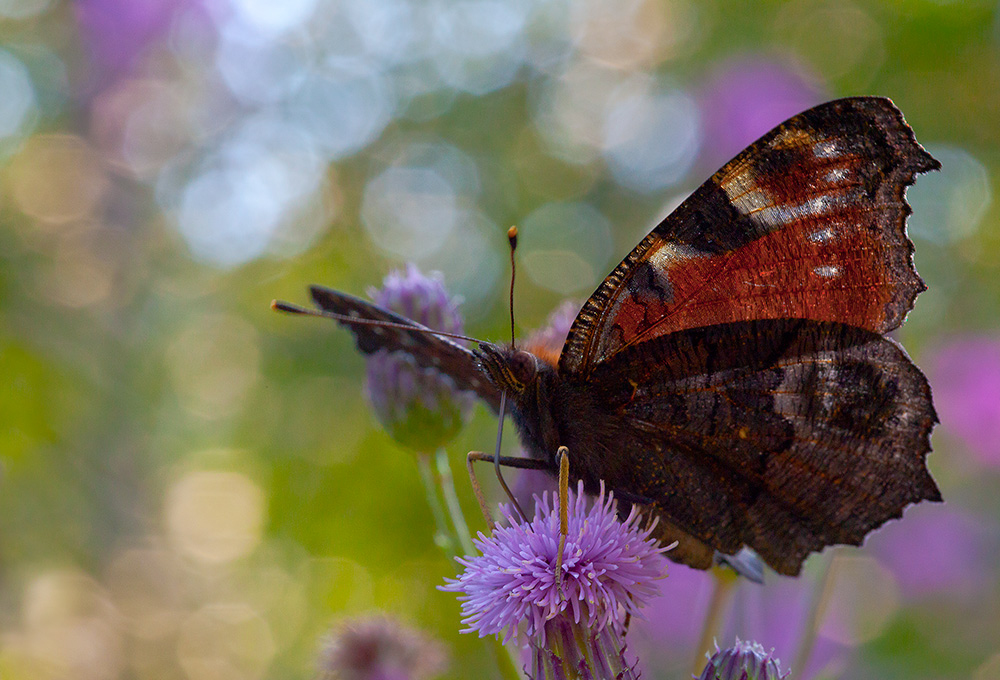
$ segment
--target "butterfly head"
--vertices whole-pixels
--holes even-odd
[[[519,395],[535,382],[539,369],[539,359],[529,352],[513,348],[486,343],[482,343],[475,353],[480,364],[491,380],[497,387],[513,395]]]

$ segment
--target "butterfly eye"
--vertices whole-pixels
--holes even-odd
[[[537,371],[537,360],[531,353],[519,350],[514,353],[510,360],[510,371],[514,380],[524,386],[528,385],[534,382]]]

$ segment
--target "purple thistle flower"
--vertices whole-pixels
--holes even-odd
[[[765,652],[760,643],[740,641],[738,637],[734,646],[725,650],[717,651],[710,658],[698,680],[780,680],[788,675],[781,674],[779,661],[770,654]]]
[[[664,551],[650,535],[653,526],[640,526],[640,517],[634,508],[625,521],[619,521],[613,496],[602,491],[590,509],[580,484],[568,507],[568,533],[562,556],[561,592],[557,584],[556,567],[560,536],[558,508],[554,498],[550,506],[548,493],[537,502],[533,520],[519,525],[509,507],[500,509],[510,525],[498,525],[490,538],[481,533],[475,543],[482,556],[457,559],[466,569],[456,580],[451,580],[441,589],[462,593],[465,632],[502,636],[506,643],[521,628],[532,641],[534,678],[580,677],[633,677],[632,669],[624,662],[622,638],[625,616],[637,614],[640,607],[659,591],[655,582],[665,575]]]
[[[324,680],[420,680],[438,675],[446,667],[446,658],[442,645],[419,632],[390,619],[382,617],[349,620],[342,624],[329,638],[324,645],[320,660],[320,677]]]
[[[451,378],[435,369],[420,367],[407,353],[382,350],[372,355],[367,362],[368,395],[377,418],[394,439],[410,448],[425,452],[435,450],[454,437],[464,424],[472,407],[472,393],[459,391]],[[369,294],[377,304],[410,318],[430,328],[461,334],[463,326],[456,299],[448,295],[440,275],[425,276],[412,264],[408,264],[405,272],[391,272],[384,279],[382,288],[369,290]]]

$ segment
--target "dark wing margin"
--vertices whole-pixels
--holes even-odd
[[[404,352],[422,367],[437,370],[454,380],[458,389],[474,392],[495,411],[499,411],[500,393],[482,371],[472,351],[455,341],[434,334],[433,330],[414,321],[370,302],[345,293],[313,284],[309,289],[313,300],[321,309],[341,315],[360,319],[382,321],[406,325],[413,330],[373,325],[352,324],[347,322],[338,322],[354,334],[358,349],[365,354],[372,354],[381,350]]]
[[[869,532],[901,514],[910,503],[941,500],[940,493],[926,466],[932,427],[937,421],[927,380],[898,344],[876,333],[838,323],[787,319],[732,323],[683,331],[629,348],[595,370],[596,400],[609,410],[611,425],[602,475],[612,488],[625,488],[652,502],[645,510],[660,518],[660,539],[681,541],[673,558],[700,568],[709,567],[713,550],[731,556],[747,545],[780,574],[797,575],[806,556],[831,544],[860,544]]]
[[[585,373],[626,347],[677,331],[720,323],[759,319],[796,318],[840,322],[883,334],[899,326],[924,285],[912,265],[913,246],[905,234],[905,219],[911,212],[904,193],[917,174],[941,167],[920,145],[898,109],[886,98],[858,97],[828,102],[796,116],[776,127],[719,170],[664,220],[614,269],[588,300],[570,332],[560,360],[561,373]]]

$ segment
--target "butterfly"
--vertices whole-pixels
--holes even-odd
[[[347,294],[315,285],[309,290],[316,305],[333,314],[394,324],[379,326],[345,323],[363,354],[385,349],[409,353],[417,364],[438,369],[497,411],[504,391],[524,450],[554,472],[558,447],[568,446],[571,477],[595,492],[602,481],[625,506],[637,505],[649,518],[657,518],[656,535],[663,544],[678,542],[670,558],[702,570],[749,547],[779,574],[797,575],[808,555],[834,544],[861,544],[867,534],[918,501],[941,501],[941,495],[925,464],[936,416],[927,379],[888,333],[899,327],[925,285],[915,270],[904,223],[911,211],[904,194],[917,175],[941,167],[920,145],[898,109],[887,98],[857,97],[828,102],[795,116],[771,130],[718,171],[658,225],[609,274],[577,314],[561,352],[481,342],[472,350],[397,314]]]

